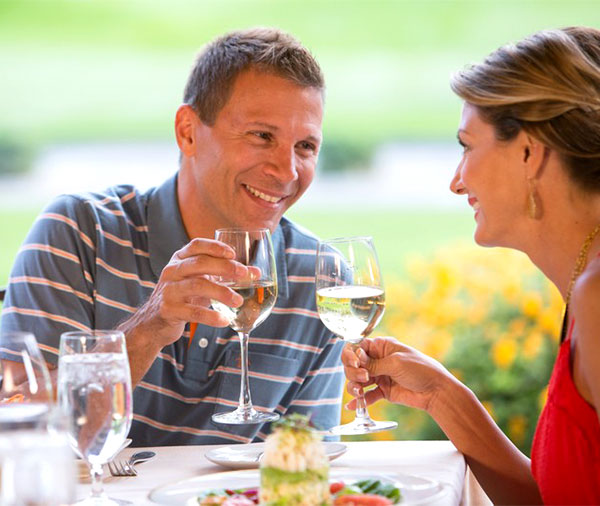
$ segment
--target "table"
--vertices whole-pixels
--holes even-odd
[[[465,504],[463,493],[467,468],[463,457],[449,441],[374,441],[372,442],[344,442],[348,448],[345,454],[331,462],[332,467],[345,467],[376,472],[397,472],[432,478],[442,483],[449,490],[440,504],[455,506]],[[154,488],[195,476],[226,471],[228,470],[205,459],[206,452],[217,446],[182,446],[147,448],[158,453],[155,458],[138,466],[138,477],[115,477],[109,476],[105,478],[105,491],[112,497],[131,501],[137,505],[154,505],[148,498],[149,492]],[[82,498],[91,492],[89,484],[79,484],[77,488],[78,498]],[[141,448],[126,448],[119,457],[127,457]]]

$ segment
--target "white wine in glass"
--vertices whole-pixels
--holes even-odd
[[[129,502],[110,498],[104,493],[102,485],[103,465],[113,458],[120,449],[128,434],[132,419],[132,394],[131,377],[124,335],[121,331],[101,330],[92,330],[88,332],[70,332],[61,334],[58,373],[58,404],[71,421],[70,440],[73,449],[89,464],[92,481],[92,495],[77,504],[88,505],[102,505],[129,504]]]
[[[360,342],[369,335],[382,318],[385,307],[385,293],[376,252],[372,239],[368,237],[348,237],[322,241],[318,244],[316,272],[316,300],[319,316],[327,328],[357,349]],[[397,423],[392,421],[374,421],[368,414],[362,388],[358,396],[355,420],[350,423],[330,428],[328,432],[335,435],[358,435],[397,428]]]
[[[236,254],[235,260],[250,267],[248,279],[232,280],[217,277],[217,282],[227,286],[242,296],[244,301],[240,307],[232,308],[218,301],[212,300],[212,307],[227,318],[230,326],[239,335],[241,355],[241,372],[239,405],[235,411],[214,414],[211,419],[217,423],[238,425],[247,424],[255,424],[275,421],[279,418],[279,414],[258,411],[252,406],[248,372],[248,349],[249,333],[269,316],[277,298],[277,277],[274,253],[269,230],[265,229],[247,230],[246,229],[220,229],[215,232],[215,239],[231,246]]]

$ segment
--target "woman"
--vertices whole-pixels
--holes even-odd
[[[537,33],[514,45],[502,46],[482,63],[468,68],[454,76],[451,87],[465,102],[457,138],[465,150],[450,186],[454,193],[467,196],[476,218],[475,240],[479,245],[508,247],[523,251],[559,289],[566,303],[563,337],[549,387],[548,401],[536,428],[531,461],[502,433],[475,396],[439,363],[390,337],[364,341],[357,356],[347,349],[342,354],[352,393],[363,383],[376,383],[378,387],[366,394],[369,404],[383,398],[427,411],[466,458],[481,485],[494,503],[600,504],[600,66],[600,31],[590,28],[574,27]]]

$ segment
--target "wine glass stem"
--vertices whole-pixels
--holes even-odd
[[[91,477],[91,482],[92,498],[99,498],[104,497],[104,493],[102,481],[103,470],[102,469],[102,465],[97,463],[91,465],[90,473]]]
[[[240,388],[239,409],[245,412],[252,410],[252,404],[249,385],[248,366],[248,345],[249,337],[248,333],[238,332],[240,342],[241,364],[240,363],[241,371],[241,381]]]
[[[356,398],[357,404],[356,402],[355,418],[357,421],[367,423],[372,422],[372,421],[369,415],[364,394],[364,389],[360,386],[358,394]],[[354,344],[352,344],[352,348],[355,353],[357,352],[360,346],[358,342]]]

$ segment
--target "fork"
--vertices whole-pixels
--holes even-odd
[[[142,451],[133,454],[128,460],[114,461],[108,463],[109,470],[112,476],[137,476],[137,471],[134,467],[134,465],[148,460],[152,458],[156,455],[154,451]]]

